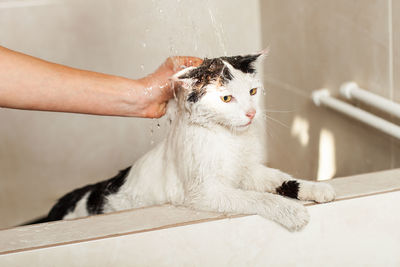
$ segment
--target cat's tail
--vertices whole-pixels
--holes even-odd
[[[32,220],[27,222],[20,225],[18,226],[23,226],[42,223],[53,221],[49,219],[47,215],[45,216],[43,216]]]

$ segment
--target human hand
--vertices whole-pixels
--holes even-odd
[[[167,58],[161,66],[153,73],[137,81],[143,85],[144,95],[143,99],[145,107],[143,113],[143,117],[152,118],[158,118],[164,115],[166,111],[166,106],[168,102],[174,95],[174,83],[169,79],[172,75],[186,67],[195,66],[199,66],[203,60],[196,57],[176,56]]]
[[[100,115],[157,118],[165,114],[167,101],[174,95],[174,85],[170,78],[176,72],[182,69],[182,66],[197,66],[202,63],[202,59],[191,57],[170,57],[153,73],[142,79],[135,80],[117,76],[77,69],[49,62],[8,49],[0,46],[0,107],[20,109],[79,113]]]

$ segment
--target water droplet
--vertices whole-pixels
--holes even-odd
[[[159,9],[159,13],[163,13],[163,10],[161,9]]]
[[[144,41],[142,44],[143,49],[144,47],[145,49],[147,45]]]
[[[152,87],[148,87],[144,89],[144,93],[145,95],[149,95],[152,96]]]
[[[157,127],[159,130],[160,126],[160,123],[157,123]]]
[[[155,143],[154,140],[151,140],[150,143],[150,145],[153,145]]]
[[[144,70],[145,69],[144,64],[141,64],[140,66],[141,70]]]

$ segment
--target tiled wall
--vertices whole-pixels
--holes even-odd
[[[313,179],[321,179],[400,167],[400,143],[385,135],[371,128],[328,109],[314,106],[310,98],[311,91],[326,87],[337,96],[340,84],[348,80],[356,81],[361,87],[388,98],[400,102],[400,1],[382,0],[266,0],[261,2],[263,44],[270,47],[270,55],[267,60],[264,76],[266,82],[268,115],[274,119],[268,120],[268,151],[270,165],[284,170],[298,177]]]
[[[21,1],[0,1],[0,45],[59,63],[85,69],[135,78],[141,77],[152,71],[169,55],[218,56],[225,53],[236,54],[245,51],[257,51],[261,48],[259,6],[258,1],[181,1],[177,0],[151,1],[109,0]],[[107,117],[0,109],[0,227],[13,225],[46,213],[56,199],[73,188],[111,177],[120,169],[129,165],[159,140],[165,131],[164,126],[157,128],[157,121],[129,118]],[[40,5],[15,8],[17,2]]]

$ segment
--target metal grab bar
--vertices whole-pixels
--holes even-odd
[[[340,87],[340,91],[341,95],[348,99],[356,99],[374,107],[378,109],[386,112],[399,118],[400,118],[400,104],[394,102],[381,96],[372,93],[366,90],[359,87],[357,83],[353,82],[346,82]]]
[[[330,108],[362,122],[381,131],[398,139],[400,139],[400,126],[387,121],[377,116],[344,102],[337,99],[331,96],[328,89],[323,89],[312,92],[312,98],[314,102],[317,106],[326,106]]]

